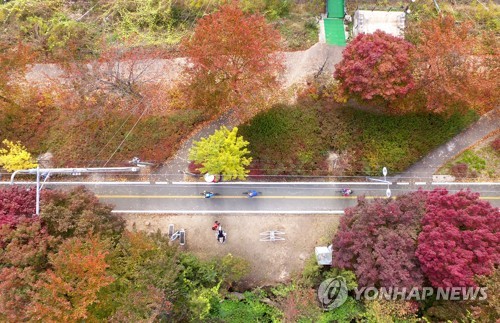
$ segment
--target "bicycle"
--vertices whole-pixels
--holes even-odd
[[[241,194],[246,195],[247,195],[248,198],[252,198],[258,196],[258,195],[262,195],[262,192],[260,192],[253,190],[248,190],[250,191],[246,191]]]
[[[353,190],[349,189],[345,188],[347,189],[341,189],[339,192],[345,197],[352,195],[354,192]]]
[[[208,199],[218,195],[220,194],[212,192],[206,191],[204,191],[200,193],[204,198]]]

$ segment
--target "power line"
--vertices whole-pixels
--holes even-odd
[[[141,114],[130,130],[125,136],[113,153],[111,155],[104,165],[104,167],[106,166],[116,153],[121,147],[130,134],[135,128],[144,115],[147,110],[149,109],[150,105],[148,104],[147,103],[146,107]],[[142,98],[139,104],[140,104],[144,101],[143,100]]]

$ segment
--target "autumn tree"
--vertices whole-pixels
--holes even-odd
[[[262,15],[245,15],[235,1],[223,6],[216,12],[200,19],[195,27],[194,34],[182,43],[182,52],[190,60],[185,70],[188,77],[189,88],[188,92],[193,101],[193,106],[217,110],[240,104],[247,100],[265,92],[277,85],[277,76],[282,67],[281,58],[278,54],[280,39],[279,32],[266,22]]]
[[[223,126],[213,134],[207,138],[201,138],[200,141],[194,142],[189,154],[189,159],[199,164],[203,165],[200,169],[201,173],[219,174],[223,175],[225,179],[245,179],[250,170],[245,169],[251,162],[252,158],[244,156],[249,154],[247,147],[249,143],[244,140],[242,136],[237,136],[238,127],[234,127],[231,131]]]
[[[28,309],[31,304],[33,288],[39,274],[47,269],[48,265],[48,254],[56,248],[57,241],[52,237],[48,235],[38,218],[21,218],[16,221],[15,226],[11,225],[4,225],[0,227],[0,321],[8,321],[13,322],[28,321],[30,317],[28,313]]]
[[[52,268],[43,273],[35,285],[35,291],[32,305],[30,309],[33,319],[45,321],[75,321],[87,318],[87,307],[97,301],[97,294],[100,289],[112,283],[113,279],[107,272],[108,265],[105,259],[108,252],[108,245],[94,236],[89,236],[85,238],[73,238],[66,240],[61,244],[57,253],[49,256]]]
[[[392,101],[405,95],[414,87],[414,84],[411,67],[411,55],[413,47],[410,43],[401,38],[393,36],[379,30],[371,34],[360,34],[343,50],[343,58],[335,67],[334,77],[340,82],[339,90],[345,94],[367,100],[372,100],[381,99],[385,101]]]
[[[458,109],[463,110],[471,108],[481,113],[488,111],[498,105],[500,98],[500,80],[498,76],[500,72],[500,65],[496,45],[485,46],[485,38],[494,37],[474,31],[472,21],[457,22],[450,14],[432,19],[423,21],[415,31],[413,37],[416,43],[415,70],[416,88],[423,97],[425,106],[428,111],[439,113]]]
[[[0,149],[0,167],[2,167],[9,172],[12,172],[18,170],[29,169],[37,167],[37,165],[34,161],[30,153],[26,149],[20,142],[15,143],[6,139],[2,141],[2,142],[6,149]]]
[[[136,322],[146,320],[154,321],[158,318],[172,314],[174,301],[178,298],[178,285],[176,281],[180,268],[178,264],[178,253],[176,248],[168,245],[169,239],[160,234],[148,235],[143,232],[133,232],[125,231],[120,241],[109,256],[109,270],[116,279],[113,283],[100,292],[98,302],[90,307],[90,313],[97,321],[111,318],[116,321]]]
[[[35,196],[36,192],[35,189],[28,189],[17,186],[1,189],[0,190],[0,227],[4,225],[15,226],[21,218],[31,218],[35,213]]]
[[[50,234],[55,237],[67,238],[74,237],[85,237],[90,233],[96,234],[116,240],[120,237],[124,229],[124,219],[111,213],[112,207],[108,205],[101,203],[94,194],[83,186],[76,188],[69,192],[57,191],[46,192],[43,197],[44,203],[43,203],[40,217]]]
[[[396,286],[409,288],[422,286],[424,279],[415,251],[417,247],[416,237],[420,228],[420,221],[425,211],[426,192],[418,191],[407,195],[399,196],[394,200],[386,199],[376,199],[372,203],[363,198],[358,199],[358,206],[345,209],[345,216],[341,218],[339,230],[333,240],[333,266],[353,270],[360,286],[392,287]]]
[[[15,228],[4,226],[0,227],[0,267],[10,267],[10,266],[22,268],[30,267],[39,272],[47,268],[47,254],[56,248],[57,241],[47,233],[47,230],[42,225],[38,218],[34,219],[25,218],[18,221]]]
[[[23,268],[17,267],[4,267],[0,269],[0,321],[5,322],[24,322],[29,321],[30,317],[28,310],[31,303],[31,296],[33,292],[33,286],[36,281],[36,272],[30,267]]]
[[[434,287],[473,286],[477,285],[473,278],[477,275],[490,275],[500,262],[500,214],[497,208],[492,207],[488,202],[479,200],[479,194],[468,191],[461,191],[455,194],[450,194],[444,189],[432,191],[427,200],[426,212],[422,220],[422,231],[418,236],[418,246],[416,253],[424,273]]]
[[[486,304],[482,303],[476,304],[474,313],[474,317],[480,322],[492,322],[500,317],[500,269],[496,268],[493,273],[489,276],[481,276],[476,278],[476,280],[480,286],[487,288],[487,299],[485,300]]]

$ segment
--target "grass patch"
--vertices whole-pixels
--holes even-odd
[[[260,113],[248,123],[239,127],[239,133],[250,142],[249,149],[252,153],[255,165],[262,170],[262,173],[275,175],[282,174],[308,174],[321,167],[315,163],[321,162],[324,145],[320,137],[320,127],[316,109],[301,109],[301,107],[280,105],[264,113]]]
[[[475,178],[479,180],[497,180],[500,176],[500,152],[492,147],[493,137],[491,140],[487,140],[472,148],[468,149],[446,164],[439,170],[438,174],[451,174],[457,177],[464,177],[466,181],[471,178]],[[461,174],[457,174],[456,170],[459,164],[463,164],[467,166],[461,166],[466,170]]]
[[[319,27],[316,21],[316,18],[309,14],[305,13],[293,13],[286,17],[274,22],[274,26],[279,30],[283,38],[283,45],[285,50],[305,50],[318,42]]]
[[[351,154],[350,170],[344,175],[367,175],[378,174],[384,165],[392,172],[401,172],[432,150],[447,141],[477,119],[476,114],[455,115],[447,119],[434,115],[410,114],[402,116],[391,116],[371,113],[348,107],[322,106],[318,104],[313,106],[277,106],[270,110],[260,114],[246,124],[240,127],[240,132],[250,143],[250,148],[256,167],[261,168],[265,174],[306,174],[310,175],[325,174],[326,168],[326,157],[329,151]]]

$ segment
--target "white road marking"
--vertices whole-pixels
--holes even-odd
[[[500,182],[432,182],[431,185],[465,185],[470,186],[489,185],[500,185]]]
[[[269,185],[387,185],[387,183],[373,182],[220,182],[216,183],[198,182],[173,182],[170,184],[179,185],[215,185],[219,184],[224,185],[260,185],[264,184]],[[155,182],[158,184],[166,184],[169,182]]]
[[[344,210],[320,211],[302,211],[298,210],[278,211],[280,210],[272,211],[258,211],[226,210],[163,210],[112,210],[111,213],[137,214],[333,214],[344,215]]]

